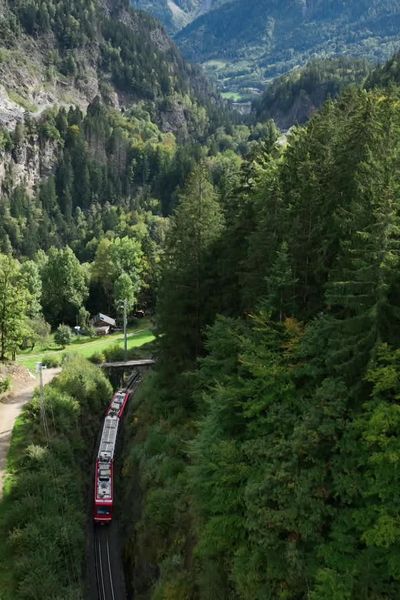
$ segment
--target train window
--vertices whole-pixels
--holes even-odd
[[[109,515],[111,514],[111,510],[109,508],[101,507],[97,507],[97,514],[100,515]]]

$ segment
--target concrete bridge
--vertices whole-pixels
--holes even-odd
[[[127,369],[125,370],[136,368],[150,367],[155,364],[155,360],[150,358],[148,359],[130,360],[126,361],[114,362],[107,362],[100,365],[101,368],[112,369]]]

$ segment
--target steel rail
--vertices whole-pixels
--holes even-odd
[[[95,568],[97,584],[97,588],[99,600],[116,600],[116,591],[114,585],[113,573],[110,548],[109,539],[109,533],[102,530],[95,530],[94,536],[95,560]],[[123,392],[130,394],[134,393],[141,383],[141,377],[140,373],[134,373],[128,380]],[[104,536],[106,544],[104,548]]]
[[[111,564],[110,558],[110,554],[108,538],[107,536],[106,543],[107,541],[107,547],[106,545],[107,550],[107,554],[109,573],[110,583],[110,587],[112,595],[112,600],[115,600],[114,587]]]

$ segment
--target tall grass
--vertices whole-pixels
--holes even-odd
[[[67,359],[63,372],[45,391],[45,404],[48,435],[45,431],[38,394],[25,408],[14,429],[8,463],[8,473],[3,501],[0,505],[0,600],[78,600],[84,597],[82,587],[85,546],[86,499],[89,487],[93,449],[100,417],[112,393],[111,386],[101,371],[80,357]]]

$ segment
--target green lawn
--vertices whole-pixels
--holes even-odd
[[[222,92],[221,94],[224,99],[240,102],[242,99],[242,95],[236,92]]]
[[[83,337],[77,337],[72,344],[68,346],[64,349],[60,348],[35,349],[31,352],[23,352],[17,356],[17,362],[22,365],[31,370],[35,370],[36,364],[45,358],[69,353],[78,354],[86,358],[90,358],[93,354],[102,352],[106,349],[117,345],[123,349],[123,333],[117,333],[112,335],[90,339]],[[142,322],[138,327],[129,330],[128,341],[128,349],[140,347],[154,340],[154,335],[150,327],[149,322]]]

